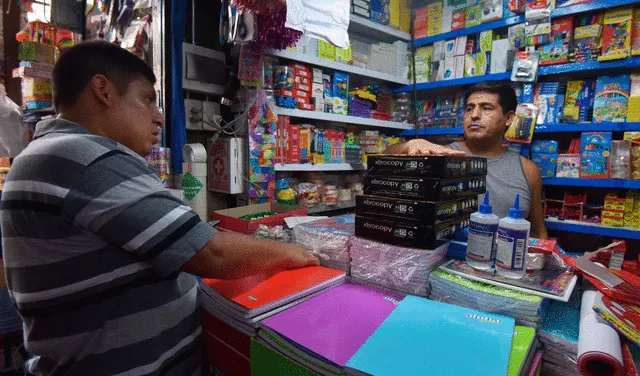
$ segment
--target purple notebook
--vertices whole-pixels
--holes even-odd
[[[340,367],[344,367],[348,361],[391,313],[395,308],[402,298],[392,293],[371,287],[353,284],[345,284],[329,290],[289,309],[264,320],[261,324],[313,352],[331,361]]]

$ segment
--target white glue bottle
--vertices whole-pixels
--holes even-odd
[[[484,195],[484,202],[480,205],[479,210],[471,215],[466,257],[466,261],[468,265],[476,269],[483,270],[491,269],[494,265],[495,255],[495,237],[498,229],[499,217],[492,213],[492,207],[489,202],[489,190]]]
[[[518,279],[523,277],[526,273],[526,261],[528,250],[528,242],[531,224],[523,218],[523,211],[519,206],[519,193],[516,196],[513,207],[511,208],[507,217],[500,219],[497,234],[496,269],[498,275],[508,278]]]

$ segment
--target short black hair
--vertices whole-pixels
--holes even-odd
[[[59,112],[62,107],[67,107],[74,104],[95,75],[102,74],[114,83],[120,93],[126,92],[131,81],[137,78],[143,78],[155,85],[156,79],[152,69],[142,60],[128,51],[109,42],[99,40],[83,42],[64,51],[54,66],[52,76],[53,104],[55,109]]]
[[[467,92],[467,99],[472,93],[483,92],[497,94],[500,106],[501,106],[504,114],[516,110],[518,102],[515,90],[510,82],[498,81],[484,81],[486,82],[481,82],[470,87]]]

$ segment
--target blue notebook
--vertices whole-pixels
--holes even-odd
[[[507,375],[514,328],[514,318],[483,312],[408,295],[350,360],[347,364],[347,374],[385,376],[410,375],[485,376]]]

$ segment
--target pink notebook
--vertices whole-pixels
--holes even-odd
[[[395,294],[371,287],[353,284],[344,284],[327,291],[298,305],[264,320],[261,325],[264,329],[272,331],[332,362],[341,367],[345,366],[347,362],[376,330],[394,309],[402,298]]]

